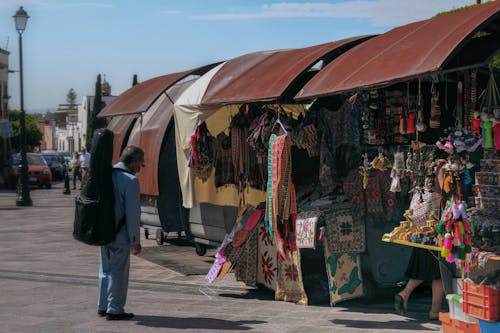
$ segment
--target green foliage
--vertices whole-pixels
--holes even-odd
[[[97,129],[106,127],[106,119],[102,118],[98,118],[97,116],[104,107],[105,105],[102,100],[102,86],[101,75],[99,74],[96,81],[95,88],[95,92],[93,105],[92,112],[89,112],[88,119],[87,131],[86,146],[87,150],[90,150],[94,131]]]
[[[34,117],[32,115],[25,113],[26,137],[26,143],[28,147],[28,150],[32,150],[35,147],[41,146],[40,145],[43,135],[38,127]],[[12,143],[14,149],[19,150],[20,146],[20,124],[21,112],[17,110],[8,110],[8,117],[9,121],[11,121],[14,133],[14,137]]]
[[[472,4],[474,5],[470,5],[457,8],[447,11],[441,12],[435,15],[435,17],[443,16],[449,14],[455,13],[458,12],[472,8],[483,5],[481,4]]]

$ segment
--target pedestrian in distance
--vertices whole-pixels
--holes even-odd
[[[77,179],[80,181],[80,185],[82,183],[81,164],[80,157],[79,159],[79,155],[76,151],[73,155],[73,157],[70,162],[71,168],[72,170],[73,188],[71,189],[75,190],[76,189]]]
[[[88,179],[90,164],[91,155],[87,152],[86,148],[83,148],[80,157],[81,167],[80,165],[82,177],[81,186],[80,188],[81,190],[88,180]]]
[[[140,234],[140,190],[137,176],[144,165],[144,153],[142,149],[135,146],[127,146],[120,157],[120,162],[114,165],[114,170],[112,176],[115,201],[114,207],[115,215],[115,225],[120,227],[122,218],[125,217],[125,223],[117,232],[115,240],[109,244],[100,247],[99,293],[98,308],[98,315],[104,317],[108,320],[122,320],[131,319],[135,314],[125,312],[124,308],[126,301],[128,286],[130,262],[130,251],[135,255],[141,253]]]

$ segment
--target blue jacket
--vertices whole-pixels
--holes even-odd
[[[116,246],[126,247],[124,246],[133,246],[140,243],[140,188],[138,179],[134,175],[124,172],[114,170],[112,175],[115,200],[114,211],[115,209],[115,224],[118,225],[123,216],[126,216],[126,223],[120,229],[113,244]],[[124,163],[120,162],[113,166],[115,167],[131,171]]]

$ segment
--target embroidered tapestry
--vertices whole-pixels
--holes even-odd
[[[330,301],[331,307],[340,302],[364,296],[360,258],[360,254],[356,253],[346,253],[338,255],[329,253],[326,238],[324,238],[325,242],[325,254],[326,268],[329,286]]]
[[[364,252],[366,248],[365,233],[365,225],[363,217],[354,217],[350,207],[343,204],[341,205],[333,205],[331,209],[323,213],[322,218],[324,220],[326,227],[326,237],[328,241],[330,253],[335,254],[339,254],[351,252]]]
[[[301,267],[301,260],[300,251],[293,251],[288,254],[288,259],[284,258],[278,258],[278,275],[275,295],[275,299],[280,301],[293,302],[305,305],[307,305],[308,301],[303,282]]]
[[[296,224],[296,244],[298,248],[316,248],[316,229],[317,223],[321,212],[315,211],[308,211],[306,212],[302,212],[298,214]]]
[[[258,224],[258,242],[257,283],[261,284],[269,289],[276,290],[277,268],[278,263],[277,262],[277,252],[273,244],[267,228],[262,224]]]

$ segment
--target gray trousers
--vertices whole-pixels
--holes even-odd
[[[99,291],[98,310],[114,314],[119,314],[124,313],[124,308],[126,301],[128,288],[130,261],[130,247],[118,247],[110,245],[100,246]]]

